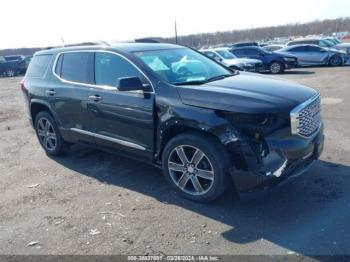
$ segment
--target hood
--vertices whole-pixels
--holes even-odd
[[[282,113],[289,112],[295,107],[318,93],[314,89],[286,80],[254,74],[242,72],[242,73],[220,80],[201,85],[189,86],[177,86],[182,102],[187,105],[240,113]]]
[[[348,54],[344,51],[340,49],[337,49],[333,47],[331,48],[324,48],[330,52],[340,54],[345,55]]]
[[[350,48],[350,43],[342,43],[335,45],[336,49],[337,47],[344,48]]]

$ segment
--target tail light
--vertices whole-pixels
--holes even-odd
[[[25,91],[24,79],[22,79],[20,83],[20,87],[22,91]]]

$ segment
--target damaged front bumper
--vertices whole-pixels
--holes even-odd
[[[264,138],[261,145],[252,146],[251,141],[237,140],[232,142],[227,145],[229,150],[232,154],[234,159],[239,159],[240,165],[235,164],[235,167],[231,168],[230,172],[237,190],[244,193],[269,188],[279,184],[286,179],[297,176],[304,173],[308,170],[314,161],[318,159],[322,152],[324,143],[323,124],[317,132],[307,139],[297,136],[291,134],[289,128],[280,130]]]

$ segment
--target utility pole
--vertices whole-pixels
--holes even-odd
[[[175,19],[175,38],[176,44],[178,44],[178,40],[177,31],[177,23]]]

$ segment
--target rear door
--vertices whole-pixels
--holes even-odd
[[[154,117],[153,113],[154,107],[154,93],[150,82],[141,71],[132,64],[129,60],[118,54],[110,52],[96,52],[94,62],[94,76],[96,86],[91,90],[88,108],[92,116],[92,122],[96,135],[96,140],[99,145],[113,149],[117,149],[135,155],[146,158],[152,158],[153,154],[154,138]],[[116,87],[118,78],[125,77],[135,77],[139,77],[144,84],[150,87],[150,92],[136,91],[119,91]]]
[[[70,139],[75,140],[80,140],[90,142],[94,141],[93,137],[86,132],[92,132],[91,117],[87,109],[88,97],[91,91],[91,84],[93,83],[91,77],[93,52],[78,51],[61,53],[57,58],[54,66],[53,77],[46,89],[46,95],[57,116],[63,135],[70,135]]]

